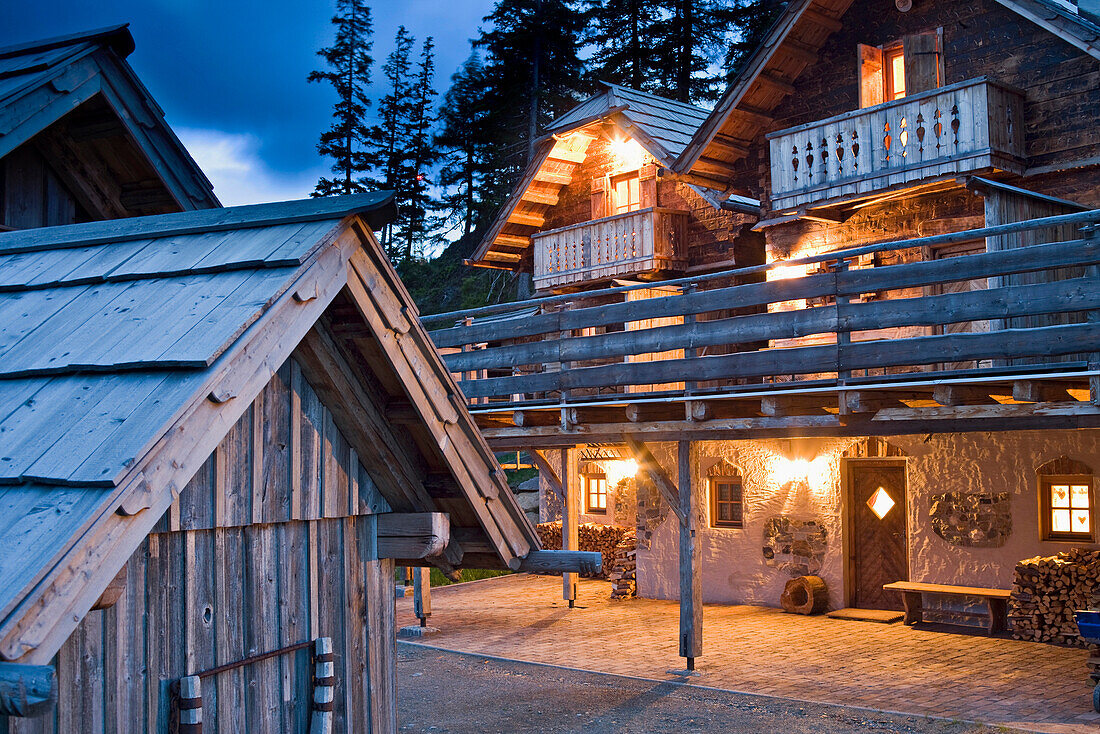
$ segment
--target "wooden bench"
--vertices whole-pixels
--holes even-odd
[[[944,610],[935,610],[940,614],[950,617],[971,619],[976,618],[984,620],[987,634],[992,635],[1005,629],[1006,607],[1010,594],[1009,590],[991,588],[973,587],[903,581],[899,581],[883,585],[884,590],[894,590],[902,593],[904,608],[904,624],[911,625],[923,621],[922,594],[933,594],[982,598],[987,604],[987,613]]]

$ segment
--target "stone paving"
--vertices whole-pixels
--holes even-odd
[[[686,680],[693,685],[831,704],[972,721],[1056,734],[1100,733],[1100,714],[1093,713],[1085,651],[1012,640],[892,625],[792,615],[764,607],[704,605],[703,656],[696,661],[700,675]],[[433,589],[431,625],[441,629],[418,642],[446,649],[657,680],[678,679],[671,671],[684,665],[678,654],[678,604],[674,601],[640,599],[610,602],[610,583],[581,579],[576,609],[569,609],[561,597],[561,579],[523,574]],[[398,625],[414,624],[411,598],[398,599]]]

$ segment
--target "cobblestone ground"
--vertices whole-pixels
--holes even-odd
[[[1085,651],[1004,639],[890,625],[791,615],[762,607],[705,605],[703,629],[704,655],[696,661],[700,675],[689,680],[692,685],[812,702],[980,722],[1034,731],[1080,734],[1100,732],[1100,715],[1092,712]],[[678,603],[645,599],[611,602],[606,582],[581,580],[577,608],[570,610],[561,599],[561,578],[518,575],[434,589],[432,625],[441,631],[422,639],[426,644],[446,649],[662,681],[677,679],[669,670],[683,666],[677,655]],[[414,624],[410,599],[398,599],[398,625]]]
[[[789,701],[683,685],[670,681],[652,681],[506,661],[412,645],[398,644],[398,711],[400,731],[434,734],[563,734],[569,732],[588,734],[680,734],[684,732],[721,732],[725,734],[930,734],[993,734],[997,731],[980,725]]]

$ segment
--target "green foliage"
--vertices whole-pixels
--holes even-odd
[[[376,162],[364,148],[368,137],[365,114],[371,102],[365,93],[370,84],[370,71],[373,64],[371,36],[373,32],[370,9],[363,0],[337,0],[337,11],[331,22],[337,28],[334,44],[317,52],[325,61],[326,69],[310,72],[308,82],[323,82],[331,85],[338,96],[333,108],[333,125],[321,134],[317,147],[319,155],[332,159],[332,178],[320,177],[313,196],[359,193],[368,190],[363,178]]]
[[[459,582],[453,582],[445,577],[439,569],[432,567],[430,574],[430,585],[434,587],[450,585],[454,583],[460,583],[512,574],[512,571],[482,569],[461,569],[461,578]]]

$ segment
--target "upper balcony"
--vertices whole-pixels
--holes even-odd
[[[533,284],[537,290],[553,289],[622,277],[639,278],[665,271],[682,270],[685,266],[684,241],[688,216],[686,212],[654,207],[644,209],[538,233],[531,236],[533,248]]]
[[[769,134],[771,169],[771,207],[776,212],[859,199],[924,181],[993,170],[1024,172],[1023,93],[981,77]]]

